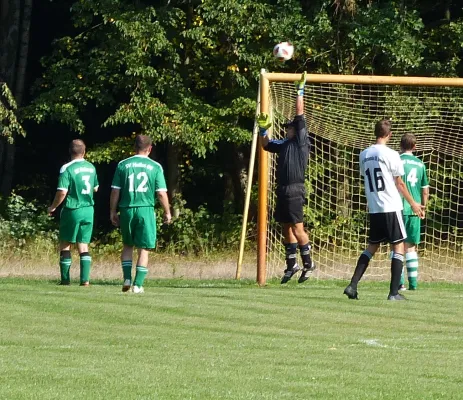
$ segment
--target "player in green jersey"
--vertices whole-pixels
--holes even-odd
[[[133,293],[144,293],[143,284],[148,271],[148,250],[155,248],[156,240],[155,193],[164,210],[164,221],[169,224],[171,220],[170,208],[162,166],[148,157],[152,149],[152,140],[146,135],[137,135],[135,142],[135,155],[124,160],[119,163],[113,179],[110,201],[110,218],[113,225],[121,227],[123,246],[121,257],[124,281],[122,291],[127,292],[132,287],[132,260],[134,247],[138,248],[138,259],[136,265],[136,272],[132,289]],[[119,206],[119,215],[116,213]]]
[[[89,285],[91,265],[91,259],[88,249],[93,230],[94,204],[93,194],[98,190],[98,181],[95,167],[89,162],[84,159],[86,148],[83,140],[73,140],[70,145],[69,150],[71,161],[61,167],[57,190],[54,200],[48,209],[49,216],[64,202],[60,217],[59,237],[60,241],[60,263],[61,285],[70,285],[71,244],[77,243],[77,247],[80,255],[80,283],[83,287]]]
[[[412,154],[416,149],[416,139],[415,135],[406,133],[401,137],[401,158],[404,169],[404,173],[403,180],[406,184],[408,190],[415,201],[426,207],[429,196],[429,185],[425,165],[421,160]],[[403,199],[403,217],[407,235],[405,242],[406,250],[406,266],[409,285],[410,290],[417,290],[418,266],[418,258],[416,246],[420,243],[421,221],[419,217],[414,214],[408,202]],[[400,290],[405,290],[405,280],[403,271],[400,283]]]

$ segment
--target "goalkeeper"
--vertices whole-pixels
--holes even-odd
[[[308,279],[315,268],[311,258],[311,248],[308,237],[303,225],[303,207],[306,202],[305,181],[305,175],[311,146],[311,142],[308,136],[304,115],[304,103],[303,98],[306,79],[306,72],[304,72],[300,81],[296,82],[297,95],[296,100],[296,114],[293,120],[283,125],[285,129],[285,140],[271,140],[268,136],[268,129],[272,126],[268,114],[261,114],[258,118],[262,146],[266,151],[278,154],[276,174],[277,187],[276,192],[277,197],[275,215],[276,221],[282,224],[284,240],[286,268],[280,284],[286,284],[301,268],[297,262],[297,250],[299,246],[303,267],[298,282],[302,283]]]
[[[416,139],[415,135],[406,133],[401,137],[401,150],[402,154],[400,155],[404,168],[404,176],[402,177],[408,189],[414,200],[425,208],[429,197],[429,184],[424,163],[412,154],[416,149]],[[406,252],[405,256],[407,273],[409,286],[409,290],[417,290],[418,266],[418,256],[416,247],[420,242],[421,224],[421,220],[413,211],[409,203],[403,199],[403,218],[407,235],[405,242]],[[404,277],[404,273],[402,272],[399,290],[406,290]]]

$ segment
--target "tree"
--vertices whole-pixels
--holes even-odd
[[[174,163],[168,167],[168,179],[174,186],[178,154],[187,149],[197,156],[204,157],[208,152],[216,151],[220,143],[232,142],[236,147],[250,140],[249,130],[254,114],[258,74],[263,66],[276,66],[271,54],[274,42],[287,37],[294,27],[294,19],[301,20],[297,1],[280,2],[223,0],[185,1],[171,1],[151,7],[148,2],[106,1],[75,2],[72,7],[73,21],[80,33],[58,39],[53,54],[44,59],[45,74],[36,84],[37,97],[25,111],[26,117],[41,122],[50,119],[64,123],[77,132],[85,132],[91,110],[99,109],[104,116],[102,124],[104,128],[122,127],[123,136],[116,136],[96,147],[90,155],[94,161],[103,162],[120,159],[130,153],[133,132],[142,132],[151,136],[156,143],[169,142],[169,159]],[[245,23],[251,13],[253,19]]]
[[[14,138],[18,134],[25,135],[24,131],[17,121],[14,112],[17,104],[21,105],[23,95],[27,61],[30,22],[32,9],[32,0],[3,0],[0,9],[0,46],[3,50],[0,60],[0,75],[4,78],[0,80],[1,90],[0,113],[0,127],[1,131],[0,144],[0,195],[8,196],[11,190],[14,172],[15,152]]]

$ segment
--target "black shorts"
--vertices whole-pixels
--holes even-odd
[[[304,184],[293,184],[291,185],[278,187],[276,193],[275,221],[282,223],[303,223],[303,207],[306,203],[305,188]]]
[[[369,235],[368,242],[372,244],[377,244],[385,242],[391,243],[393,244],[403,242],[407,237],[404,223],[403,222],[401,210],[394,212],[368,214],[370,218]]]

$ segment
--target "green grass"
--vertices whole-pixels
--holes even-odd
[[[56,286],[54,282],[41,280],[1,279],[0,368],[0,398],[8,399],[318,399],[461,399],[463,347],[463,285],[423,284],[420,290],[408,294],[408,302],[386,302],[387,283],[364,283],[359,287],[361,301],[349,301],[342,294],[344,282],[312,282],[298,286],[293,281],[283,287],[274,281],[264,288],[258,288],[252,282],[164,280],[147,282],[145,295],[122,294],[116,282],[100,282],[88,288]]]

